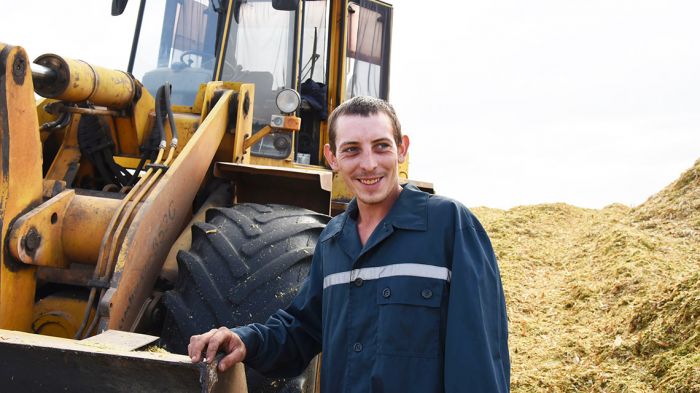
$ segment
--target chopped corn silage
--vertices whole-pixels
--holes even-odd
[[[518,207],[506,211],[481,207],[472,209],[489,232],[499,261],[508,306],[513,392],[700,392],[700,184],[700,160],[677,180],[636,208],[615,204],[599,210],[580,208],[561,203]]]

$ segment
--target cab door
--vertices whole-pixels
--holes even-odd
[[[393,7],[389,4],[374,0],[329,0],[328,13],[330,17],[328,28],[327,60],[323,66],[327,88],[326,103],[327,113],[330,113],[345,100],[360,95],[367,95],[385,99],[389,98],[389,72]],[[328,141],[327,123],[324,121],[319,124],[321,139],[317,149],[311,154],[313,163],[313,156],[322,161],[321,147]],[[305,1],[305,7],[310,1]],[[303,64],[299,67],[303,70]]]
[[[343,100],[362,95],[388,99],[389,88],[390,37],[392,17],[392,9],[390,5],[382,2],[371,0],[352,0],[347,4],[346,26],[345,30],[346,38],[346,55],[344,67],[344,91]]]

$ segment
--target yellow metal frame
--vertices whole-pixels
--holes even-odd
[[[0,133],[0,235],[2,240],[0,244],[0,328],[27,331],[31,329],[36,282],[35,277],[36,267],[23,264],[10,256],[6,249],[5,239],[15,218],[41,202],[43,188],[42,169],[42,156],[37,117],[33,116],[35,106],[34,91],[27,55],[23,48],[0,44]]]

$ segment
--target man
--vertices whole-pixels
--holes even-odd
[[[508,392],[510,372],[505,304],[497,263],[487,235],[475,217],[459,202],[424,193],[410,185],[403,187],[399,185],[398,165],[406,159],[410,139],[403,135],[394,109],[384,101],[368,97],[356,97],[339,106],[329,117],[329,142],[324,151],[327,161],[342,177],[355,196],[344,213],[332,219],[321,235],[316,248],[309,276],[290,306],[277,312],[264,324],[254,324],[230,330],[224,327],[192,338],[188,352],[194,362],[200,361],[204,350],[209,362],[220,349],[227,353],[218,366],[224,370],[240,360],[266,375],[287,377],[300,374],[312,358],[322,350],[321,389],[324,393],[347,392]]]

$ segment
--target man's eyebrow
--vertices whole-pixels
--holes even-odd
[[[360,143],[356,141],[345,141],[340,143],[339,147],[342,147],[348,145],[356,145]]]
[[[361,144],[357,141],[351,140],[349,141],[344,141],[342,142],[337,146],[342,147],[349,145],[356,145]],[[371,141],[371,144],[374,144],[382,142],[391,142],[391,138],[386,137],[382,137]]]

